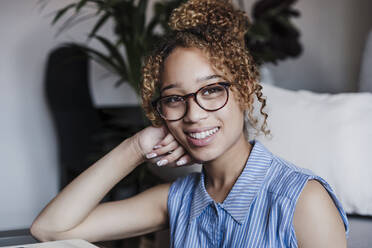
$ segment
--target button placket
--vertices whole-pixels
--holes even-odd
[[[216,203],[217,202],[213,202],[213,207],[215,214],[213,226],[213,241],[214,247],[218,247],[219,245],[218,235],[219,233],[219,212],[218,207]]]
[[[223,211],[222,204],[218,203],[216,205],[216,210],[218,214],[217,215],[217,220],[216,237],[216,247],[222,247],[221,241],[222,239],[222,225]]]

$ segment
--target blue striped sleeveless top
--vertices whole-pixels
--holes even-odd
[[[297,242],[292,221],[297,200],[307,181],[311,179],[316,179],[325,187],[337,207],[345,225],[346,233],[348,233],[348,221],[344,210],[329,184],[323,179],[315,175],[311,171],[297,167],[273,155],[259,141],[252,141],[253,147],[245,167],[223,203],[216,203],[208,194],[204,185],[204,173],[192,173],[173,182],[169,191],[167,204],[168,208],[170,232],[170,241],[171,247],[204,247],[297,247]]]

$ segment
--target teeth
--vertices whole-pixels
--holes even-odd
[[[217,127],[215,128],[207,131],[196,133],[189,133],[190,136],[196,139],[203,139],[209,136],[210,136],[218,131],[219,128]]]

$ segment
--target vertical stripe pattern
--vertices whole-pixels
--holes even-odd
[[[208,194],[204,185],[204,173],[193,173],[178,179],[171,185],[168,196],[168,209],[171,238],[171,247],[201,247],[205,248],[210,247],[298,247],[292,221],[296,202],[307,181],[311,179],[316,179],[325,187],[335,203],[344,222],[348,234],[348,223],[345,212],[328,183],[308,170],[297,167],[273,155],[258,141],[252,141],[253,148],[243,171],[237,180],[223,203],[216,203]]]

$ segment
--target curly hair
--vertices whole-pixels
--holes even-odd
[[[226,0],[190,0],[183,4],[172,12],[169,23],[172,32],[165,37],[158,48],[154,50],[153,54],[147,57],[143,69],[143,80],[141,90],[142,105],[146,115],[154,126],[160,126],[163,122],[161,118],[152,105],[152,100],[159,95],[159,91],[161,84],[161,76],[163,69],[163,65],[165,60],[175,48],[179,47],[188,48],[197,48],[203,51],[207,57],[213,69],[222,72],[226,78],[231,77],[232,85],[232,90],[239,102],[241,109],[246,111],[248,115],[248,119],[252,127],[265,134],[269,134],[269,130],[267,130],[267,119],[268,115],[263,110],[266,104],[266,100],[262,94],[262,87],[259,82],[259,72],[255,63],[244,43],[244,35],[248,30],[250,23],[248,18],[243,11],[236,10],[230,2]],[[253,113],[255,96],[261,105],[260,113],[264,118],[260,126],[257,126],[259,122]]]

